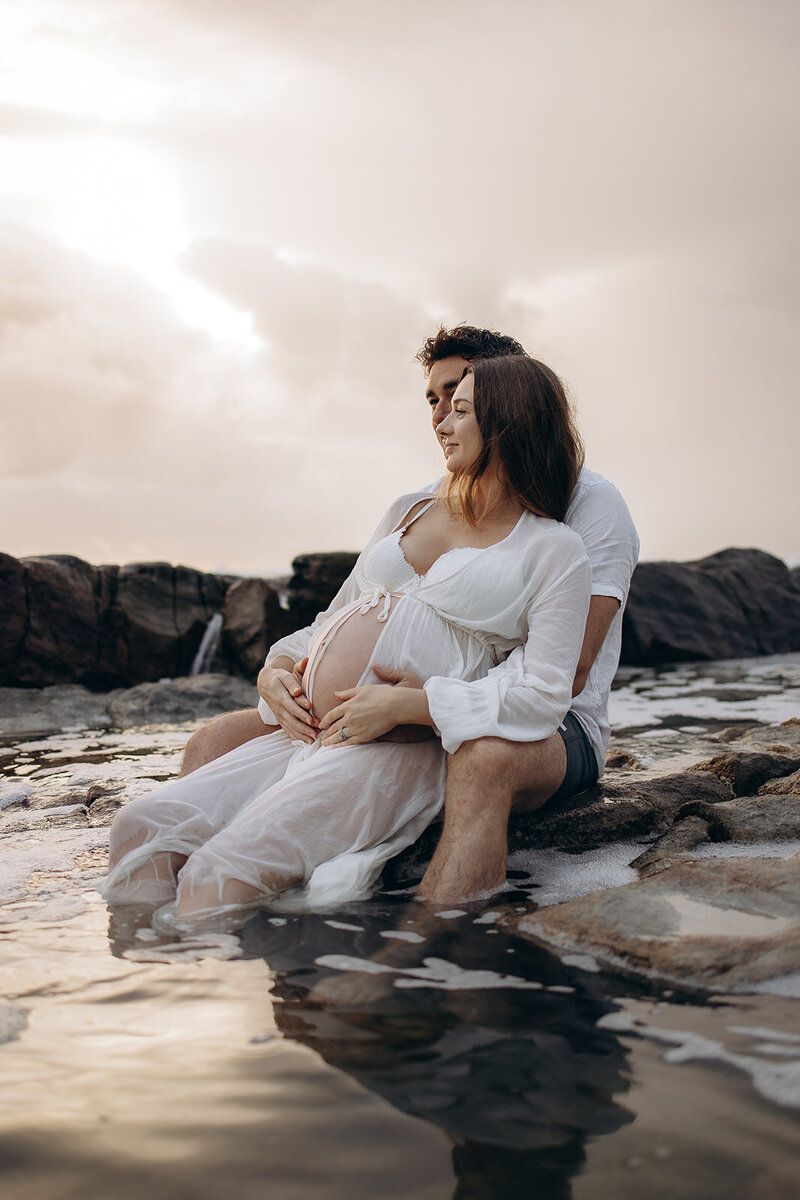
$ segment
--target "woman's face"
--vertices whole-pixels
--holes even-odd
[[[451,412],[438,424],[436,431],[442,443],[447,471],[456,474],[468,469],[477,459],[483,447],[483,440],[475,414],[473,401],[474,385],[474,375],[468,372],[460,382],[453,395]]]

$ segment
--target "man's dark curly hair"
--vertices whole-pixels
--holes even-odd
[[[443,325],[435,335],[427,339],[415,357],[421,364],[427,377],[434,363],[443,359],[456,356],[469,361],[512,355],[525,355],[526,351],[515,339],[495,331],[470,326],[463,324],[448,329]]]

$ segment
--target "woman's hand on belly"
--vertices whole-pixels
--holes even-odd
[[[333,746],[353,745],[374,741],[397,726],[408,724],[423,726],[432,725],[425,692],[421,688],[381,684],[362,686],[335,693],[342,702],[329,711],[320,723],[324,745]]]
[[[257,684],[259,692],[288,736],[294,740],[301,740],[307,744],[313,742],[316,736],[317,721],[310,709],[310,702],[304,693],[302,676],[307,660],[303,659],[289,670],[276,664],[284,661],[290,666],[290,660],[277,659],[271,664],[266,664],[259,674]]]

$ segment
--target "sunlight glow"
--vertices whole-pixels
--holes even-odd
[[[176,263],[192,240],[186,225],[178,180],[163,158],[117,137],[95,135],[56,140],[44,139],[33,145],[12,141],[5,155],[16,198],[27,211],[37,213],[42,223],[64,243],[104,261],[125,265],[168,295],[181,319],[217,338],[237,343],[245,349],[256,350],[262,345],[254,333],[251,315],[239,310],[182,272]]]

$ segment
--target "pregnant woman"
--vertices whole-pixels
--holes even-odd
[[[489,735],[522,742],[550,737],[568,710],[589,601],[590,569],[580,537],[561,524],[582,463],[581,446],[562,386],[547,366],[521,355],[476,361],[467,368],[454,395],[452,412],[438,427],[449,475],[439,489],[403,495],[390,507],[336,598],[312,625],[273,645],[262,679],[262,717],[281,728],[126,806],[111,829],[110,872],[102,892],[109,902],[161,903],[153,924],[170,932],[239,925],[258,906],[315,908],[364,897],[386,861],[414,841],[442,807],[446,756],[466,741]],[[379,740],[400,724],[434,731],[436,736],[411,743]],[[400,674],[424,686],[398,686],[377,682],[382,674]]]

